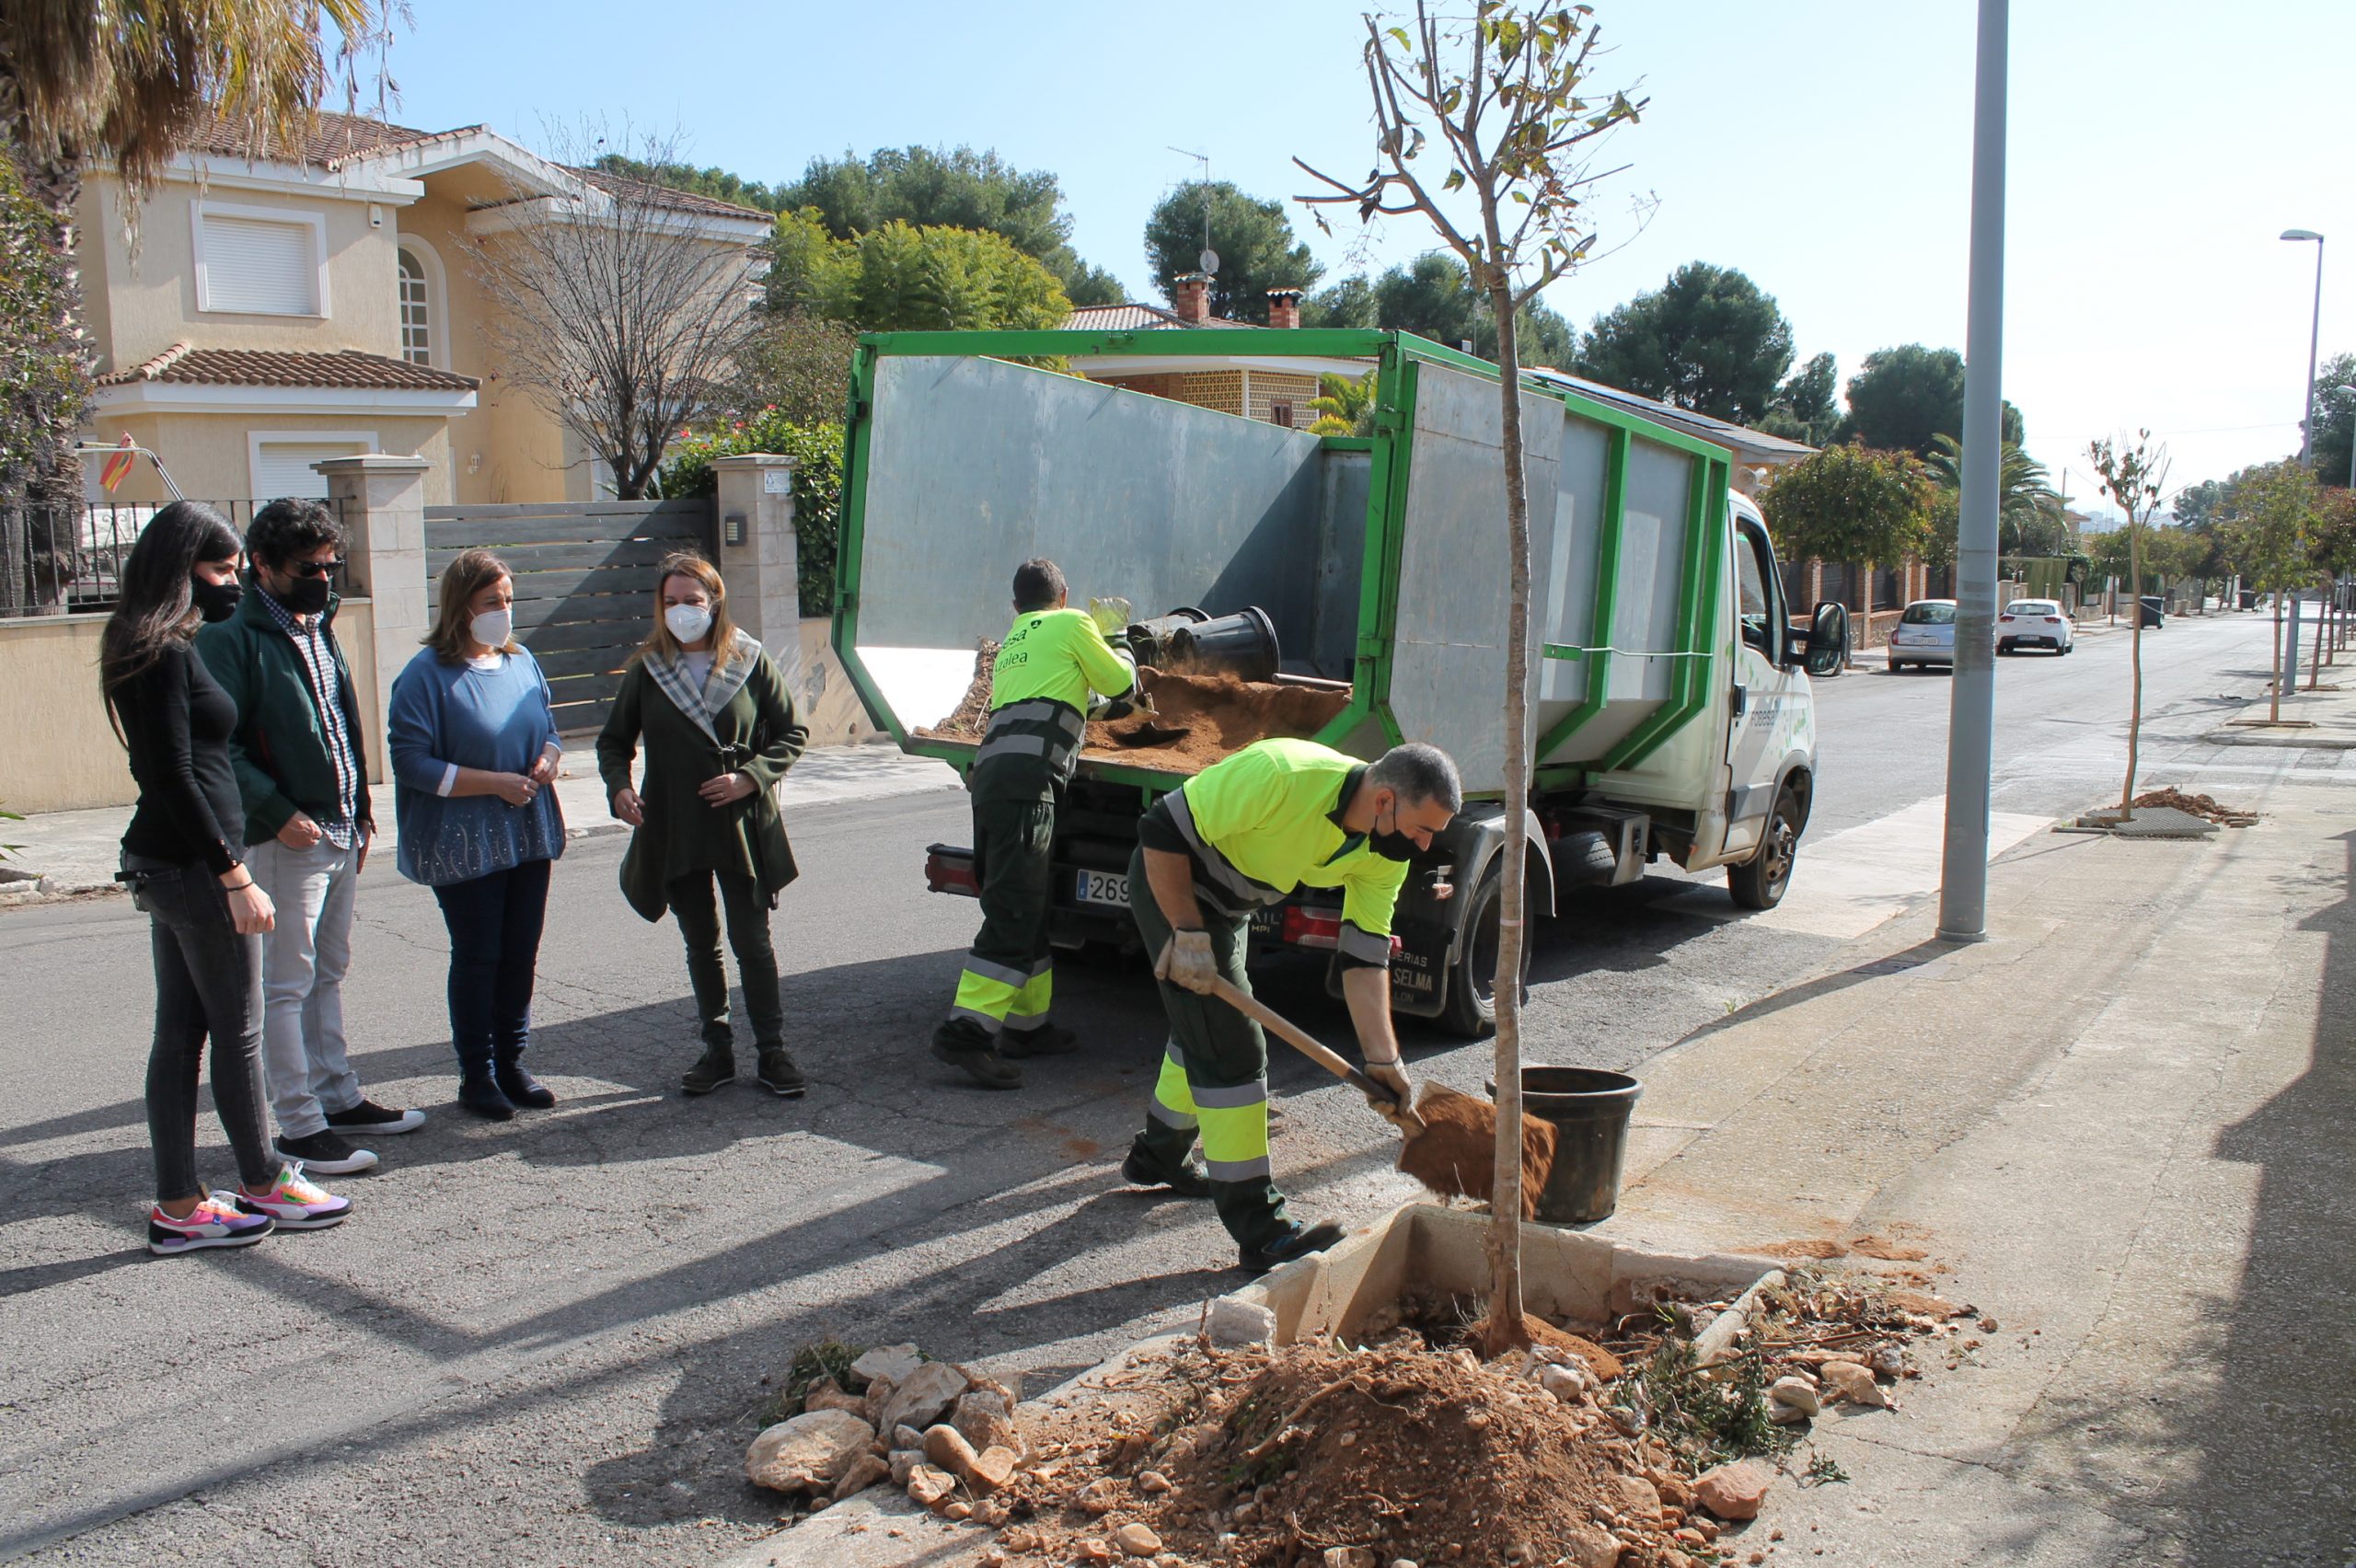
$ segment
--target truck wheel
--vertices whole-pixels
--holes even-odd
[[[1779,904],[1789,884],[1800,832],[1797,803],[1789,787],[1780,789],[1758,849],[1750,861],[1728,868],[1728,886],[1736,904],[1753,910],[1768,910]]]
[[[1496,1025],[1494,982],[1497,962],[1503,876],[1501,859],[1484,873],[1473,894],[1466,936],[1448,979],[1448,997],[1438,1021],[1446,1031],[1461,1038],[1473,1039],[1490,1035]],[[1521,964],[1525,986],[1532,957],[1535,921],[1526,921]]]

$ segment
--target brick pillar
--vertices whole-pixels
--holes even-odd
[[[750,454],[715,458],[710,464],[718,480],[719,565],[729,590],[729,608],[735,622],[759,640],[789,670],[799,658],[798,543],[794,529],[792,482],[796,459],[783,455]]]
[[[350,594],[366,600],[370,624],[364,647],[357,646],[348,628],[341,637],[348,659],[366,664],[365,674],[356,668],[371,780],[384,781],[383,733],[391,685],[417,651],[435,615],[435,586],[428,572],[424,530],[425,477],[434,465],[423,456],[372,454],[327,459],[311,466],[328,480],[329,502],[344,532]]]

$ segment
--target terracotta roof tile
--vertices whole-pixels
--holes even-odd
[[[445,134],[398,125],[369,117],[322,111],[299,148],[299,162],[329,167],[345,158]],[[214,118],[195,131],[186,147],[190,152],[216,156],[243,158],[249,153],[243,130],[233,122]],[[292,149],[267,149],[263,156],[285,156]]]
[[[125,386],[150,383],[387,390],[471,391],[479,386],[477,379],[404,361],[349,350],[329,353],[194,348],[179,342],[148,360],[97,377],[98,386]]]
[[[571,171],[601,189],[617,195],[639,195],[655,205],[720,216],[755,219],[768,224],[775,215],[761,210],[595,169],[575,168]]]
[[[1133,302],[1126,304],[1076,307],[1062,324],[1062,329],[1112,331],[1210,329],[1265,330],[1252,323],[1216,317],[1200,323],[1189,323],[1164,307]]]

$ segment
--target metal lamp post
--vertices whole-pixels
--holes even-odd
[[[2302,423],[2301,463],[2313,467],[2313,426],[2315,409],[2315,388],[2319,342],[2319,318],[2324,236],[2312,230],[2293,228],[2284,231],[2279,237],[2284,241],[2300,242],[2312,241],[2316,244],[2316,269],[2311,331],[2310,363],[2307,376],[2304,412]],[[2351,478],[2356,480],[2356,465],[2351,465]]]

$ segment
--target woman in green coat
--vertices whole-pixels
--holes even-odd
[[[717,569],[698,556],[671,555],[658,567],[657,625],[627,670],[595,750],[613,815],[636,830],[620,869],[621,888],[633,909],[652,922],[671,909],[680,928],[706,1050],[681,1083],[688,1095],[706,1094],[736,1077],[715,882],[755,1032],[759,1082],[781,1096],[801,1096],[807,1081],[783,1047],[783,1015],[768,918],[781,890],[797,875],[774,792],[808,737],[779,668],[758,640],[734,626],[727,614],[724,584]],[[642,745],[643,778],[633,787],[632,767]]]

